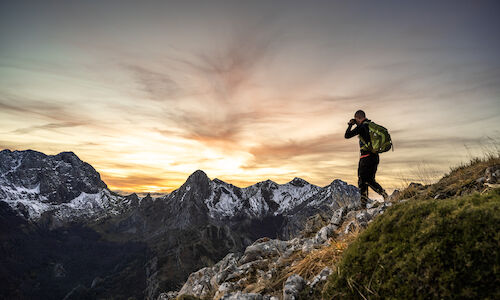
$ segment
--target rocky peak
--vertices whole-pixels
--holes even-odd
[[[138,205],[140,201],[139,196],[135,193],[133,193],[125,197],[128,201],[131,206],[136,206]]]
[[[189,185],[194,186],[192,185],[201,186],[205,186],[209,184],[210,182],[210,180],[205,172],[201,170],[197,170],[191,174],[187,179],[184,185],[188,184]]]
[[[261,182],[260,181],[260,185],[265,188],[277,188],[278,186],[279,185],[275,182],[269,179],[266,180]]]
[[[26,211],[30,213],[24,215],[30,218],[39,218],[44,212],[62,209],[67,213],[74,208],[74,211],[83,214],[91,214],[95,211],[78,210],[83,207],[87,207],[92,202],[97,211],[105,208],[109,199],[118,199],[119,197],[108,191],[106,184],[102,181],[98,172],[89,164],[80,160],[74,152],[64,152],[54,155],[49,155],[33,150],[16,151],[4,150],[0,152],[0,199],[6,201],[15,209],[19,211]]]
[[[53,157],[56,159],[61,160],[65,162],[69,163],[76,166],[76,165],[80,165],[83,164],[83,160],[82,162],[79,157],[73,152],[69,151],[65,152],[61,152]]]
[[[310,183],[305,180],[301,178],[296,177],[291,181],[288,183],[294,186],[301,187],[302,187]]]

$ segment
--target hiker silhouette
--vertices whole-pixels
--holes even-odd
[[[375,177],[379,161],[379,153],[376,151],[383,152],[389,150],[375,150],[372,146],[372,140],[370,134],[370,126],[371,120],[367,119],[364,111],[359,110],[355,112],[354,119],[351,119],[348,123],[348,127],[345,133],[345,138],[348,139],[357,135],[359,137],[360,151],[360,158],[358,166],[358,186],[360,190],[362,207],[365,208],[369,200],[368,195],[368,187],[371,187],[374,191],[383,196],[385,202],[388,200],[388,195],[379,183],[376,182]],[[355,128],[351,130],[353,124],[357,124]],[[389,144],[390,143],[390,136],[389,139]]]

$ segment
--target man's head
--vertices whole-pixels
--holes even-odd
[[[360,110],[356,111],[356,112],[354,116],[355,121],[356,119],[356,124],[359,125],[363,122],[366,118],[365,112],[361,110]]]

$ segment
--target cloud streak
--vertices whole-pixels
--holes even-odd
[[[72,122],[66,122],[64,123],[49,123],[42,125],[33,126],[17,129],[13,131],[12,132],[12,133],[17,134],[24,134],[33,132],[39,130],[57,131],[57,129],[66,128],[71,128],[84,125],[84,123]]]

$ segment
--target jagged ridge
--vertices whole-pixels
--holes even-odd
[[[133,241],[148,244],[145,287],[138,283],[137,289],[145,289],[145,298],[155,298],[159,291],[169,289],[184,281],[189,273],[222,258],[229,252],[241,251],[260,237],[292,239],[304,228],[307,219],[313,215],[320,214],[327,219],[341,206],[359,206],[359,194],[357,188],[337,179],[325,187],[317,187],[298,177],[283,185],[267,180],[245,188],[239,188],[216,178],[212,180],[201,170],[194,171],[180,188],[165,196],[154,198],[148,196],[141,199],[135,193],[124,198],[109,191],[97,172],[89,165],[83,162],[73,153],[65,152],[55,155],[47,155],[34,151],[14,151],[4,150],[0,153],[1,165],[1,198],[23,218],[31,222],[47,224],[52,228],[65,226],[70,222],[77,222],[96,231],[106,240],[121,242]],[[92,288],[82,290],[85,296],[94,295],[99,289],[106,290],[107,283],[98,280]],[[121,278],[121,274],[115,274],[108,279]],[[140,270],[133,270],[140,277]],[[51,198],[50,193],[60,196]]]
[[[94,218],[108,214],[119,214],[122,205],[129,203],[128,199],[111,192],[100,178],[100,174],[89,164],[80,160],[73,152],[62,152],[56,155],[48,155],[33,150],[19,151],[1,150],[0,155],[0,200],[7,202],[13,209],[29,220],[38,221],[44,216],[54,225],[77,218]]]

